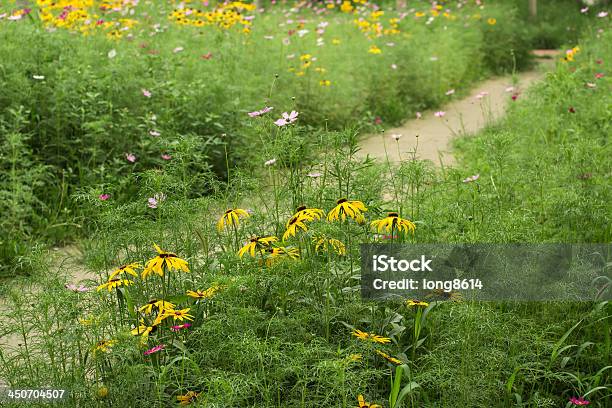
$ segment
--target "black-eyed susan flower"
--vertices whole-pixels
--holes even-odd
[[[357,329],[353,329],[352,335],[363,341],[369,341],[382,344],[390,343],[391,339],[372,333],[368,333]]]
[[[186,308],[181,310],[169,309],[164,310],[162,317],[162,320],[166,318],[172,317],[175,321],[177,320],[184,321],[182,320],[187,320],[192,321],[194,317],[194,316],[187,313],[190,311],[190,308]]]
[[[347,216],[355,220],[359,223],[365,222],[365,218],[362,213],[368,211],[363,202],[356,200],[352,200],[350,201],[345,198],[337,200],[337,205],[328,213],[327,217],[328,221],[340,220],[345,221]]]
[[[195,291],[188,290],[186,294],[188,294],[186,295],[195,299],[209,299],[213,297],[219,291],[221,287],[218,285],[214,285],[209,288],[205,290],[199,290],[199,289]]]
[[[294,247],[270,247],[265,250],[265,260],[266,266],[270,266],[276,262],[285,259],[290,259],[294,260],[299,258],[300,254],[298,249]]]
[[[217,223],[217,230],[220,232],[224,230],[227,226],[231,226],[238,227],[240,218],[246,218],[250,216],[250,215],[246,210],[238,208],[230,209],[226,210],[224,214]]]
[[[399,359],[392,357],[389,355],[379,350],[376,350],[376,353],[388,361],[392,363],[397,365],[401,365],[403,363]]]
[[[131,330],[131,334],[134,336],[141,336],[146,339],[149,335],[157,330],[157,325],[155,325],[149,326],[144,323],[144,320],[141,320],[139,326]]]
[[[101,340],[96,343],[93,348],[94,352],[98,351],[105,352],[105,353],[110,351],[110,349],[118,342],[115,340]]]
[[[126,265],[121,266],[114,271],[113,271],[109,277],[109,279],[112,279],[119,275],[122,275],[126,273],[131,275],[135,277],[138,277],[138,272],[137,274],[136,269],[141,268],[141,267],[140,263],[136,262],[135,263],[131,263]]]
[[[278,238],[274,236],[261,237],[259,236],[254,236],[239,250],[238,254],[241,258],[247,253],[252,257],[256,257],[256,250],[261,251],[271,246],[272,242],[278,241]]]
[[[286,231],[283,236],[283,241],[287,240],[291,236],[295,236],[298,230],[300,229],[304,231],[307,231],[306,221],[310,221],[319,220],[324,216],[323,210],[315,208],[308,208],[305,206],[301,206],[296,209],[295,214],[290,218],[286,224]]]
[[[389,212],[386,218],[376,220],[371,223],[371,227],[375,228],[381,234],[385,229],[388,233],[394,230],[414,233],[415,229],[415,224],[410,221],[406,219],[400,218],[398,212]]]
[[[146,304],[140,307],[138,311],[148,314],[152,314],[154,307],[158,312],[162,312],[167,309],[174,309],[175,305],[169,302],[163,300],[153,299]]]
[[[134,283],[133,281],[125,279],[113,278],[115,279],[111,279],[107,282],[98,286],[96,291],[99,291],[106,288],[110,292],[115,288],[122,286],[128,286]]]
[[[358,404],[359,404],[358,408],[382,408],[382,406],[377,404],[369,403],[371,402],[366,402],[363,396],[364,395],[359,395],[358,398]]]
[[[148,261],[142,274],[142,278],[144,279],[154,272],[163,278],[164,274],[164,269],[168,271],[175,270],[181,270],[185,272],[190,272],[186,261],[180,258],[175,254],[163,251],[156,243],[154,247],[158,254],[156,257]]]
[[[196,401],[196,400],[200,394],[194,391],[190,391],[183,395],[177,396],[177,399],[180,404],[180,405],[185,406],[190,404]]]
[[[323,235],[312,238],[315,245],[315,252],[319,252],[321,251],[325,252],[334,251],[339,255],[346,255],[346,246],[340,241],[334,238],[330,238],[324,235]]]
[[[411,299],[406,301],[406,305],[410,307],[425,307],[429,306],[429,303],[423,301],[415,300],[414,300]]]

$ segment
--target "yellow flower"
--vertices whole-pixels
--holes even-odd
[[[295,259],[299,259],[299,249],[292,247],[270,247],[266,249],[266,262],[265,262],[267,266],[271,266],[276,261],[280,260],[284,258]]]
[[[390,212],[384,219],[376,220],[371,223],[371,227],[375,227],[380,234],[384,230],[389,232],[395,229],[400,232],[404,231],[414,233],[415,229],[415,224],[408,220],[399,217],[398,213],[394,212]]]
[[[407,300],[406,303],[407,306],[412,307],[414,306],[425,307],[429,306],[429,303],[423,301],[415,300]]]
[[[346,255],[346,248],[344,244],[339,240],[322,235],[323,236],[314,237],[313,240],[315,243],[315,252],[323,251],[328,252],[330,247],[339,255]]]
[[[383,408],[380,405],[367,402],[365,400],[362,394],[358,396],[358,401],[359,405],[358,408]]]
[[[131,263],[120,267],[110,274],[109,280],[114,278],[118,275],[123,275],[121,274],[127,273],[135,277],[138,277],[138,273],[134,270],[141,267],[140,263],[136,262],[137,263]]]
[[[163,278],[164,274],[164,266],[167,271],[176,270],[181,270],[185,272],[189,272],[188,265],[186,261],[178,257],[177,255],[163,251],[157,244],[153,244],[159,255],[148,261],[142,274],[142,278],[144,279],[154,272]]]
[[[336,38],[332,39],[332,44],[335,45],[339,45],[341,42],[341,40]]]
[[[163,313],[159,315],[153,324],[158,324],[171,316],[175,321],[178,320],[182,321],[185,320],[193,320],[193,316],[189,314],[190,308],[178,310],[170,309],[165,309]]]
[[[349,13],[353,11],[354,9],[350,1],[345,0],[341,5],[341,8],[340,6],[341,11],[345,13]]]
[[[250,215],[247,211],[242,209],[237,208],[235,209],[228,209],[224,214],[219,220],[217,224],[217,229],[220,233],[226,226],[232,226],[239,227],[239,218],[241,217],[246,218],[250,216]]]
[[[325,214],[322,210],[314,208],[306,208],[305,206],[301,206],[296,209],[296,213],[290,218],[286,225],[286,231],[283,236],[283,241],[287,240],[291,236],[295,236],[298,229],[302,229],[303,231],[307,231],[307,227],[304,222],[307,221],[319,220]]]
[[[399,365],[404,364],[400,360],[390,356],[387,354],[379,350],[376,350],[377,355],[378,354],[388,361],[394,364]]]
[[[187,292],[187,296],[191,297],[195,299],[209,299],[213,297],[220,289],[221,287],[217,285],[214,285],[204,291],[200,290],[193,291],[189,290]]]
[[[177,396],[177,399],[179,403],[180,401],[180,405],[185,406],[191,404],[191,403],[196,401],[196,400],[200,394],[196,392],[192,391],[188,391],[185,395]]]
[[[349,202],[345,197],[337,201],[337,206],[329,212],[327,217],[328,221],[332,221],[342,219],[342,221],[345,221],[347,216],[354,219],[359,223],[365,222],[365,218],[362,213],[368,210],[361,201],[354,200]]]
[[[291,236],[295,236],[298,229],[305,231],[307,231],[307,227],[304,223],[305,220],[298,217],[294,216],[287,222],[287,230],[283,235],[282,240],[285,241]]]
[[[241,258],[248,252],[251,257],[255,257],[255,253],[256,249],[260,251],[270,246],[272,242],[278,241],[278,238],[274,236],[262,237],[257,236],[253,236],[246,245],[245,245],[239,250],[238,254]]]
[[[415,17],[420,18],[420,17],[424,17],[425,15],[425,13],[421,12],[416,12],[415,15]]]
[[[360,340],[376,342],[376,343],[385,344],[390,342],[391,340],[388,338],[383,337],[373,333],[370,333],[364,332],[360,330],[354,329],[352,333],[352,335],[360,339]]]
[[[497,21],[495,18],[489,18],[487,21],[488,24],[491,25],[495,25]]]
[[[374,54],[381,54],[382,52],[382,50],[375,45],[371,45],[368,51],[369,53]]]
[[[139,326],[131,330],[131,335],[136,336],[140,335],[144,338],[148,338],[149,334],[157,330],[157,325],[153,324],[155,325],[149,326],[145,325],[143,320],[141,320]]]
[[[100,340],[102,341],[97,342],[95,346],[94,347],[94,352],[98,351],[105,352],[109,352],[110,350],[117,342],[116,340]]]
[[[107,282],[97,287],[97,291],[99,291],[105,288],[107,288],[109,292],[113,291],[111,290],[120,286],[128,286],[134,283],[135,282],[126,279],[122,279],[114,278],[116,279],[111,279]]]
[[[328,88],[331,84],[331,81],[329,80],[322,80],[318,83],[322,86],[327,86]]]
[[[138,311],[143,312],[146,314],[151,314],[154,307],[160,312],[162,312],[167,309],[174,309],[175,305],[169,302],[163,300],[153,299],[146,304],[140,307]]]

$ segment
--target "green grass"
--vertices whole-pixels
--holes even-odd
[[[154,89],[144,62],[125,56],[137,56],[136,42],[113,44],[119,55],[108,62],[104,39],[75,37],[57,32],[60,42],[35,28],[16,25],[0,35],[38,35],[42,46],[58,56],[64,40],[81,44],[69,52],[61,82],[45,71],[47,85],[60,87],[24,97],[36,109],[61,109],[41,122],[25,110],[7,111],[3,124],[3,152],[10,165],[3,169],[13,218],[34,226],[46,207],[25,187],[40,184],[38,192],[56,191],[53,225],[69,221],[83,226],[88,236],[79,241],[84,251],[83,265],[97,278],[83,283],[92,288],[105,281],[111,271],[129,262],[144,262],[154,256],[153,242],[189,261],[190,273],[171,271],[165,277],[135,278],[128,290],[74,293],[64,288],[74,270],[46,259],[42,244],[34,254],[17,258],[33,276],[3,289],[0,337],[7,335],[22,345],[0,349],[0,378],[15,388],[42,385],[68,388],[72,397],[64,406],[177,406],[176,397],[189,391],[202,392],[196,407],[355,407],[358,394],[387,408],[396,368],[374,352],[380,350],[402,361],[400,388],[414,383],[397,407],[566,407],[571,396],[584,396],[597,408],[609,406],[611,382],[611,306],[605,301],[536,303],[431,301],[426,309],[410,308],[398,302],[367,302],[359,296],[359,244],[375,241],[368,223],[315,221],[284,245],[301,249],[301,258],[267,265],[235,253],[252,234],[282,236],[295,207],[303,203],[329,212],[341,196],[365,202],[367,222],[383,217],[391,209],[416,223],[416,234],[402,237],[402,242],[610,242],[611,191],[610,104],[610,33],[585,38],[574,62],[560,63],[545,80],[513,103],[505,119],[476,135],[456,140],[457,167],[440,169],[427,162],[407,160],[391,170],[386,164],[355,158],[360,129],[332,121],[326,130],[319,115],[332,115],[336,108],[320,103],[288,102],[295,89],[279,80],[271,93],[279,108],[261,118],[249,119],[245,111],[263,107],[263,100],[245,109],[249,96],[239,102],[241,113],[228,108],[236,94],[219,65],[208,73],[214,88],[188,85],[200,66],[178,53],[181,63],[172,62],[184,83]],[[118,158],[136,139],[148,110],[154,110],[171,136],[174,159],[166,164],[138,162],[131,168]],[[139,322],[134,308],[162,296],[194,314],[193,327],[174,334],[165,322],[144,347],[129,330]],[[473,48],[455,43],[459,35],[480,37],[479,31],[432,28],[415,39],[439,38],[440,56],[456,55],[455,65],[441,57],[441,81],[465,77],[475,80],[484,71],[468,68]],[[104,86],[112,96],[98,112],[95,102],[86,122],[105,121],[84,152],[79,146],[82,129],[66,135],[62,126],[70,126],[70,102],[87,107],[79,99],[89,84]],[[245,155],[239,165],[227,158],[221,141],[221,177],[209,168],[200,136],[229,130],[245,136],[230,153]],[[426,82],[421,79],[430,73],[418,64],[407,72],[416,92],[397,116],[435,104],[451,82]],[[72,167],[46,162],[37,146],[43,135],[62,145],[77,144],[64,154],[48,151],[51,161],[82,154]],[[235,228],[217,232],[216,222],[226,209],[237,207],[254,211]],[[347,254],[317,253],[312,239],[323,234],[346,244]],[[197,304],[185,295],[187,290],[205,289],[217,284],[223,287],[211,300]],[[271,122],[294,105],[301,111],[299,124],[278,128]],[[388,337],[393,341],[385,346],[362,341],[350,334],[354,328]],[[393,89],[368,82],[361,85],[382,92],[381,99],[393,101]],[[180,36],[169,30],[167,41],[155,39],[169,53]],[[116,339],[109,353],[92,351],[97,341]],[[156,209],[147,207],[147,199],[162,191],[167,197]],[[338,98],[359,107],[381,105],[345,95]],[[11,48],[28,60],[30,51],[2,41],[0,54]],[[207,104],[219,114],[201,122],[200,104]],[[337,107],[337,114],[356,120],[366,113]],[[256,51],[245,58],[262,71],[264,56]],[[1,65],[18,83],[19,57],[14,64]],[[133,96],[145,85],[155,96],[143,102]],[[271,84],[254,80],[257,86],[243,88],[257,96]],[[330,53],[328,64],[341,70],[343,56]],[[143,350],[162,343],[166,348],[146,359]],[[429,56],[432,50],[416,48],[406,59]],[[152,72],[169,82],[170,72],[156,65]],[[168,89],[178,92],[176,99],[154,98]],[[357,92],[348,78],[337,92]],[[77,65],[92,78],[89,82],[74,74]],[[95,74],[122,71],[117,81]],[[26,230],[14,241],[19,242],[38,233]],[[355,49],[369,43],[354,33]],[[2,246],[8,255],[21,251],[12,244]],[[237,52],[242,45],[229,42],[227,53]],[[461,180],[478,173],[479,181],[467,184]],[[100,114],[112,104],[112,115],[100,120]],[[108,202],[97,199],[104,191],[113,194]],[[364,72],[376,72],[378,66],[365,66]],[[57,179],[57,169],[64,169],[65,179]],[[47,128],[49,117],[60,122]],[[275,157],[272,167],[262,164]],[[321,177],[306,176],[315,170]]]

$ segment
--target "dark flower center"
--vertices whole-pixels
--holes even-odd
[[[159,254],[158,256],[163,259],[168,258],[173,258],[178,256],[172,253],[162,253],[164,254]]]
[[[346,198],[342,198],[338,200],[337,203],[338,205],[344,203],[348,201]]]
[[[308,207],[301,205],[303,206],[299,206],[296,210],[296,212],[299,212],[304,210]]]
[[[388,215],[388,217],[392,217],[396,218],[400,216],[399,215],[397,212],[389,212]]]

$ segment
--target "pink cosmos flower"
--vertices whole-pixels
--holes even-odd
[[[291,111],[291,113],[283,112],[282,114],[282,118],[278,119],[273,123],[280,127],[285,125],[290,124],[296,121],[298,117],[299,113],[295,111]]]
[[[591,402],[586,400],[582,397],[577,397],[579,398],[573,397],[572,396],[569,400],[572,404],[578,406],[583,406],[591,404],[589,403]]]
[[[172,158],[172,156],[166,153],[165,153],[161,155],[161,158],[164,160],[171,160]]]
[[[249,112],[248,115],[251,117],[257,117],[262,115],[273,110],[273,107],[266,107],[258,111]]]
[[[443,111],[438,111],[434,113],[434,116],[438,117],[442,117],[447,113]]]
[[[445,95],[449,96],[455,93],[455,90],[453,89],[448,90],[445,94]]]
[[[606,11],[602,11],[597,14],[597,17],[602,18],[604,18],[608,16],[608,12]]]
[[[164,343],[154,347],[150,349],[145,351],[143,354],[146,356],[147,356],[160,351],[164,349],[165,347]]]
[[[161,202],[165,201],[166,197],[167,198],[165,194],[163,193],[157,193],[152,197],[148,198],[148,204],[147,204],[149,208],[156,209]]]
[[[78,285],[72,284],[64,284],[65,288],[72,291],[77,293],[86,292],[90,290],[90,289],[82,285],[76,286]]]
[[[585,8],[581,8],[580,10],[581,14],[582,12],[583,14],[588,12],[589,8],[590,7],[583,7]]]
[[[190,323],[186,323],[184,324],[172,326],[171,327],[170,329],[174,332],[177,332],[181,330],[186,329],[192,326]]]
[[[152,95],[152,94],[149,90],[145,89],[140,90],[142,91],[143,96],[148,97],[146,98],[150,98]]]
[[[596,73],[595,76],[596,79],[600,79],[604,77],[604,73]]]
[[[110,194],[109,194],[103,193],[105,194],[100,194],[98,198],[100,199],[98,200],[104,201],[108,200],[110,198]]]
[[[125,153],[125,156],[126,160],[132,163],[136,162],[137,158],[134,154],[130,153]]]
[[[474,174],[476,175],[470,176],[468,177],[463,180],[463,183],[468,183],[473,182],[479,179],[480,175],[478,174]]]

